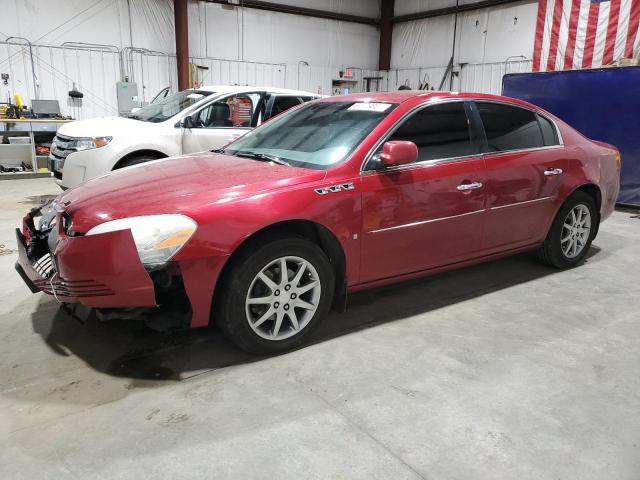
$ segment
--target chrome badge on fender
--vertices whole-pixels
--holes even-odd
[[[324,187],[319,188],[315,189],[315,192],[320,195],[325,195],[329,193],[337,193],[344,190],[352,190],[355,188],[353,183],[349,182],[350,183],[346,183]]]

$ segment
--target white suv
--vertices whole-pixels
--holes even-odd
[[[209,86],[175,93],[144,107],[126,117],[109,117],[78,121],[63,125],[59,130],[52,144],[49,159],[49,167],[58,184],[65,190],[88,180],[104,175],[115,169],[165,157],[219,148],[273,116],[287,109],[321,96],[309,92],[271,88],[239,86]]]

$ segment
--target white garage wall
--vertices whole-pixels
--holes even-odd
[[[192,55],[230,59],[278,63],[294,63],[303,60],[313,65],[332,66],[348,66],[355,65],[365,68],[376,68],[378,51],[378,29],[374,26],[272,12],[254,9],[229,8],[218,4],[199,2],[190,4],[190,51]],[[379,14],[377,0],[292,1],[288,0],[284,3],[376,18]]]
[[[34,44],[33,53],[37,82],[40,86],[40,98],[58,98],[63,113],[85,118],[116,113],[115,84],[124,75],[137,82],[141,100],[148,101],[164,86],[176,87],[173,0],[0,0],[1,17],[12,19],[0,25],[0,41],[13,36],[26,38]],[[192,62],[209,67],[205,83],[255,84],[305,89],[326,94],[331,92],[331,78],[338,78],[338,71],[346,67],[355,67],[356,76],[362,76],[360,68],[376,69],[378,46],[378,29],[372,26],[248,9],[230,8],[194,0],[189,2],[189,39]],[[0,72],[10,74],[9,86],[0,85],[0,97],[4,102],[10,93],[20,93],[26,101],[35,97],[29,50],[19,39],[0,43]],[[283,0],[283,3],[375,18],[379,14],[378,0]],[[67,93],[74,86],[85,94],[80,107],[69,102]],[[65,42],[100,44],[110,47],[85,47],[65,45]]]
[[[296,88],[327,94],[331,92],[331,78],[338,78],[338,70],[353,66],[357,79],[367,76],[383,76],[378,88],[394,90],[405,83],[416,89],[423,83],[438,87],[451,54],[453,34],[453,15],[398,24],[394,27],[391,72],[376,72],[379,38],[378,29],[372,26],[219,5],[192,0],[189,4],[190,52],[193,62],[209,67],[203,83],[260,84]],[[147,102],[164,86],[176,87],[173,0],[0,0],[3,17],[12,19],[0,25],[0,40],[10,36],[26,37],[36,45],[33,49],[36,74],[40,88],[40,98],[58,98],[64,113],[84,118],[116,113],[115,84],[124,73],[139,84],[140,99]],[[513,4],[463,13],[458,18],[455,64],[454,89],[499,93],[503,71],[527,71],[531,63],[515,56],[531,58],[537,1],[524,1]],[[20,93],[26,100],[35,97],[28,48],[20,45],[0,43],[0,72],[10,74],[9,86],[0,85],[0,99],[5,100],[10,92]],[[281,0],[289,4],[375,18],[379,13],[380,0]],[[453,0],[396,0],[396,15],[456,5]],[[74,109],[66,94],[74,85],[85,94],[81,107]],[[89,49],[62,45],[66,42],[83,42],[113,46]],[[477,0],[461,0],[468,4]]]

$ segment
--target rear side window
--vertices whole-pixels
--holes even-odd
[[[298,97],[276,96],[274,102],[270,117],[274,116],[302,103],[303,103],[302,99]]]
[[[476,102],[477,107],[485,130],[489,152],[497,152],[541,147],[545,146],[542,131],[536,114],[532,111],[510,105],[480,102]]]
[[[553,125],[551,121],[544,117],[538,115],[538,119],[542,133],[544,144],[545,146],[549,146],[558,145],[559,143],[555,126]]]
[[[414,142],[418,148],[419,154],[418,161],[452,158],[470,155],[476,153],[472,147],[469,128],[469,122],[463,102],[451,102],[427,107],[417,112],[407,119],[391,136],[388,140],[406,140]]]

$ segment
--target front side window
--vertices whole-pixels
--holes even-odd
[[[214,93],[209,91],[191,90],[187,90],[166,96],[162,100],[156,101],[138,110],[134,113],[128,116],[132,119],[154,123],[164,122],[174,116],[210,95]]]
[[[352,102],[324,102],[306,105],[296,110],[287,112],[247,134],[227,147],[222,153],[262,159],[269,158],[296,166],[318,169],[325,169],[344,161],[373,129],[395,108],[398,104],[371,102]]]
[[[261,95],[257,93],[244,94],[232,95],[223,99],[216,101],[202,109],[196,114],[194,121],[195,127],[204,128],[218,128],[223,127],[244,128],[248,128],[252,126],[254,114],[261,99]]]
[[[409,117],[386,141],[405,140],[415,143],[419,151],[418,161],[423,161],[461,157],[477,153],[473,147],[470,134],[470,126],[463,102],[449,102],[423,108]]]
[[[510,105],[484,102],[476,102],[477,108],[483,124],[486,135],[488,152],[498,152],[541,147],[545,145],[537,116],[533,111]]]

